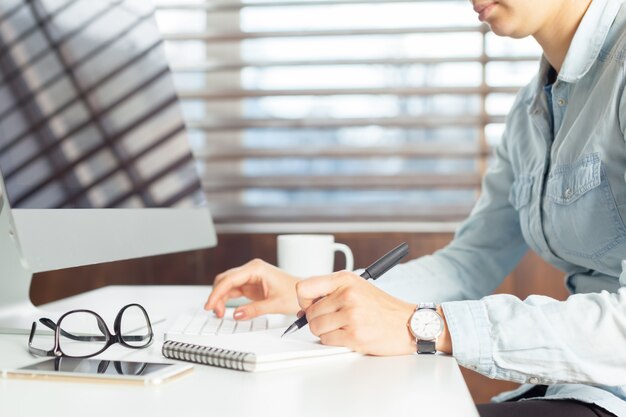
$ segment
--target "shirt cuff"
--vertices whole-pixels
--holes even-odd
[[[492,378],[496,377],[497,371],[493,361],[490,331],[490,326],[485,303],[479,300],[471,301],[457,301],[442,303],[441,306],[444,313],[452,343],[453,355],[459,364],[465,367],[476,371]]]

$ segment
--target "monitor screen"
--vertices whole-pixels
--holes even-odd
[[[1,0],[0,5],[0,170],[3,175],[9,202],[13,207],[36,208],[178,207],[203,205],[202,193],[173,82],[163,49],[163,42],[154,19],[152,1],[137,0]]]

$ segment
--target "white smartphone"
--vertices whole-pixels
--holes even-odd
[[[92,359],[62,358],[56,358],[38,362],[16,369],[3,371],[3,376],[11,378],[34,379],[56,379],[80,381],[89,380],[93,382],[109,382],[113,381],[140,384],[160,384],[190,372],[193,368],[192,364],[170,363],[157,363]]]

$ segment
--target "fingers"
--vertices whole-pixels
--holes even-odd
[[[346,330],[341,328],[336,330],[320,335],[320,342],[325,345],[332,346],[348,346],[349,336],[349,332]]]
[[[321,298],[308,307],[304,313],[306,314],[307,320],[309,323],[316,318],[321,316],[335,312],[341,309],[344,305],[341,299],[343,298],[341,295],[344,290],[341,289],[326,297]]]
[[[229,292],[216,301],[215,305],[213,309],[219,319],[224,316],[227,301],[231,299],[243,296],[243,292],[239,289],[231,289]],[[206,307],[205,305],[205,309],[207,309]]]
[[[353,337],[354,332],[345,326],[335,327],[337,322],[338,323],[344,320],[339,316],[334,318],[330,318],[329,322],[337,320],[335,324],[331,324],[329,327],[331,330],[319,334],[320,341],[323,345],[347,347],[356,351],[359,350],[358,349],[354,342]]]
[[[233,317],[237,320],[245,320],[254,318],[261,315],[270,313],[275,310],[273,300],[261,300],[246,304],[235,309]]]
[[[315,335],[319,337],[337,330],[341,329],[349,324],[349,319],[350,313],[346,310],[342,310],[322,315],[308,321],[310,331]]]
[[[329,314],[318,317],[309,323],[311,332],[320,338],[320,342],[325,345],[347,347],[355,352],[367,353],[371,346],[372,339],[370,334],[371,332],[363,318],[363,311],[355,308],[348,308]],[[392,339],[385,337],[385,343],[394,343]],[[412,344],[409,350],[409,352],[413,352]]]
[[[346,285],[354,279],[357,275],[344,271],[342,271],[329,275],[314,277],[303,280],[297,283],[296,290],[299,305],[304,310],[306,310],[318,299],[334,292],[340,288]]]
[[[230,299],[230,294],[237,290],[230,290],[225,294],[220,297],[215,296],[215,300],[211,302],[211,307],[207,307],[211,301],[211,295],[205,306],[205,310],[214,310],[215,314],[220,318],[224,316],[226,302]]]
[[[225,302],[236,294],[241,294],[240,287],[254,280],[258,273],[259,268],[261,267],[262,261],[254,260],[240,267],[231,269],[217,276],[214,285],[213,289],[204,307],[207,311],[213,309],[220,318],[223,313]]]

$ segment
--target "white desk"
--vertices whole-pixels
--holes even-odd
[[[55,416],[69,417],[74,416],[189,416],[208,415],[221,416],[325,417],[338,416],[411,416],[426,415],[452,417],[472,417],[478,415],[454,358],[446,356],[414,356],[396,357],[339,357],[317,365],[260,373],[249,373],[198,365],[191,374],[159,386],[139,386],[120,384],[31,381],[0,378],[0,416],[20,417]],[[131,302],[140,302],[152,316],[170,317],[182,309],[203,304],[211,287],[167,286],[111,286],[43,306],[50,309],[90,308],[100,313],[109,325],[120,307]],[[0,370],[28,364],[34,360],[27,351],[27,335],[0,335]],[[160,352],[164,323],[155,325],[156,343],[148,349],[133,351],[115,345],[103,354],[102,358],[164,361]]]

